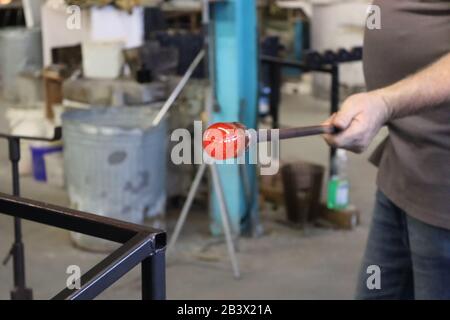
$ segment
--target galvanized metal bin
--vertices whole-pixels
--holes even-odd
[[[16,81],[18,74],[28,68],[35,70],[42,68],[42,52],[41,31],[37,28],[29,29],[22,27],[11,27],[0,30],[0,95],[9,100],[15,102],[18,97],[18,91]]]
[[[124,107],[110,108],[94,108],[87,110],[73,110],[65,112],[62,117],[64,137],[64,156],[65,170],[69,196],[73,208],[83,211],[140,224],[144,222],[144,216],[156,217],[164,214],[166,199],[166,182],[167,132],[166,121],[161,122],[160,126],[152,127],[152,122],[158,110],[154,108],[145,107],[133,108]],[[72,234],[72,238],[80,247],[96,251],[110,250],[113,246],[105,241],[78,234]]]

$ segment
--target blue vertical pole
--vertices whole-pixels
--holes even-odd
[[[228,0],[212,4],[211,10],[212,14],[211,19],[214,41],[212,56],[214,60],[215,90],[219,110],[213,114],[213,122],[228,122],[237,121],[243,123],[249,128],[257,128],[258,73],[257,9],[255,0]],[[237,164],[219,164],[218,168],[224,190],[227,205],[229,209],[232,228],[236,232],[242,232],[248,225],[251,214],[257,215],[257,201],[252,201],[250,209],[245,194],[242,173]],[[211,209],[213,221],[211,227],[213,234],[217,235],[222,232],[222,228],[218,204],[214,192],[211,196]],[[247,175],[252,195],[257,194],[256,171],[256,165],[251,165],[247,163],[245,171]],[[259,199],[254,195],[251,199]]]

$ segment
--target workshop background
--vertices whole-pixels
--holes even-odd
[[[371,217],[375,191],[375,169],[366,159],[387,133],[382,131],[366,153],[359,155],[329,149],[320,136],[282,141],[279,155],[274,151],[272,161],[281,167],[277,175],[263,176],[258,165],[217,165],[219,189],[212,178],[214,169],[201,176],[184,224],[178,220],[200,166],[198,163],[177,165],[170,159],[176,143],[170,136],[175,129],[185,129],[194,136],[194,121],[203,121],[203,128],[214,121],[241,122],[249,128],[283,128],[318,125],[328,118],[348,95],[365,90],[361,59],[363,36],[370,1],[307,1],[235,0],[210,2],[182,0],[87,1],[63,0],[0,0],[0,163],[0,193],[13,194],[8,135],[51,139],[56,127],[62,127],[62,141],[20,140],[20,195],[25,198],[165,230],[170,242],[178,221],[182,227],[175,245],[167,252],[166,269],[168,299],[352,299]],[[79,266],[83,274],[119,246],[108,241],[23,220],[22,236],[25,252],[26,287],[32,290],[34,299],[49,299],[66,286],[69,266]],[[10,299],[10,292],[15,286],[10,252],[15,233],[12,217],[0,214],[0,258],[6,262],[0,266],[0,299]],[[102,299],[141,299],[141,272],[136,267],[98,297]],[[221,203],[226,205],[232,241],[228,241]],[[224,193],[223,202],[216,196]],[[159,113],[162,121],[154,121]]]

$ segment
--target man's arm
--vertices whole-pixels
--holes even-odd
[[[412,115],[437,106],[450,100],[450,53],[421,71],[390,86],[370,92],[353,95],[344,102],[339,112],[328,120],[325,124],[331,124],[343,130],[339,135],[325,135],[325,140],[332,146],[345,149],[359,153],[365,150],[382,127],[387,121]]]

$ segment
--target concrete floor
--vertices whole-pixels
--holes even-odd
[[[263,222],[266,234],[260,239],[241,239],[239,246],[239,256],[243,277],[238,281],[233,279],[225,247],[222,243],[205,248],[204,243],[210,241],[205,210],[199,210],[190,216],[188,224],[178,244],[176,256],[169,258],[167,272],[168,298],[173,299],[352,299],[359,265],[365,245],[374,197],[376,169],[367,162],[368,152],[362,156],[350,155],[351,201],[362,211],[362,225],[352,232],[336,231],[309,227],[305,232],[297,231],[276,222],[284,213],[269,211],[263,213]],[[66,282],[66,268],[70,265],[79,265],[84,272],[103,258],[104,254],[87,253],[74,248],[71,244],[68,232],[32,223],[24,222],[28,284],[34,289],[35,299],[47,299],[60,291]],[[281,116],[283,125],[310,125],[320,123],[327,117],[328,103],[306,96],[293,95],[284,97]],[[282,159],[289,161],[304,160],[327,164],[328,149],[320,137],[282,142]],[[68,204],[66,191],[36,183],[30,178],[22,178],[22,192],[25,197],[64,206]],[[140,272],[138,267],[102,295],[100,299],[138,299],[140,294]],[[12,219],[0,215],[0,258],[8,252],[12,239]],[[0,146],[0,192],[10,193],[10,174],[3,142]],[[7,266],[0,266],[0,299],[8,299],[12,281],[11,263]],[[4,112],[0,109],[0,128],[5,128]],[[173,227],[174,219],[170,219],[169,229]],[[381,141],[381,134],[376,140]]]

